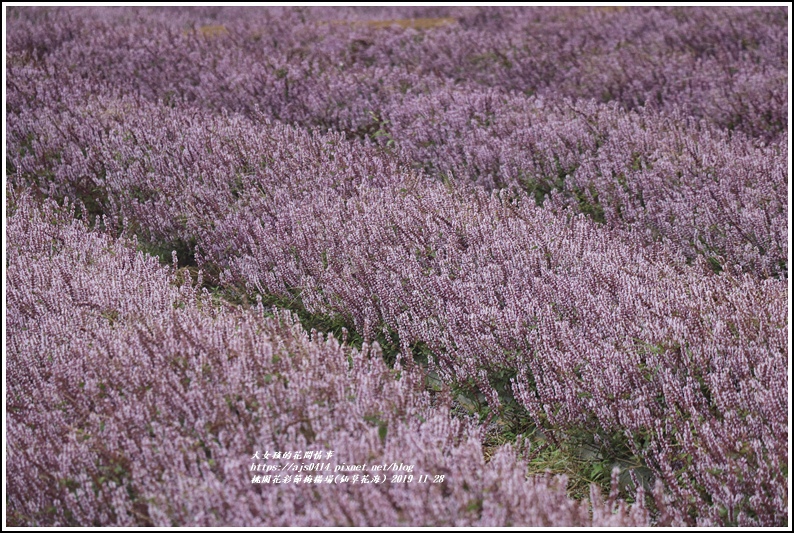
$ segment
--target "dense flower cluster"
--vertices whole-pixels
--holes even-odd
[[[433,31],[331,20],[327,11],[271,13],[267,11],[189,12],[173,19],[158,10],[105,20],[104,12],[37,12],[14,21],[9,28],[10,159],[21,168],[55,173],[46,183],[83,180],[90,191],[110,158],[129,160],[124,150],[106,145],[107,122],[117,119],[116,134],[133,145],[132,150],[177,142],[150,128],[152,120],[144,116],[144,124],[127,115],[133,102],[191,103],[191,109],[239,111],[255,119],[267,117],[303,126],[336,129],[389,143],[409,164],[488,187],[519,186],[541,200],[550,192],[562,192],[563,202],[615,225],[635,228],[646,242],[668,239],[688,257],[701,252],[716,268],[776,277],[787,273],[785,167],[787,156],[785,77],[785,26],[777,10],[688,10],[685,17],[677,10],[568,13],[555,9],[512,12],[510,30],[494,32],[483,14],[421,20],[441,21]],[[611,84],[597,78],[589,89],[587,71],[604,76],[615,62],[627,70],[609,91],[622,97],[602,98],[598,92]],[[574,21],[582,36],[567,28],[570,41],[560,42],[561,20]],[[648,88],[669,93],[645,98],[636,86],[646,76]],[[229,163],[204,153],[201,161],[208,167]],[[105,101],[78,108],[72,102],[91,100],[99,93]],[[622,111],[646,104],[639,114]],[[705,89],[692,81],[701,78],[709,81]],[[111,116],[97,118],[97,105]],[[602,106],[586,98],[612,102]],[[205,117],[193,117],[198,129]]]
[[[332,132],[322,137],[274,123],[260,114],[251,118],[205,111],[164,108],[135,97],[89,97],[72,109],[45,108],[21,114],[9,123],[9,150],[17,184],[35,183],[45,195],[74,196],[100,202],[101,211],[115,218],[126,217],[161,238],[195,239],[196,227],[180,231],[188,223],[206,226],[225,214],[246,189],[287,186],[294,201],[297,188],[307,194],[330,187],[347,196],[353,183],[381,186],[407,170],[426,171],[462,187],[470,182],[488,189],[510,187],[557,208],[567,206],[589,214],[613,228],[632,232],[632,239],[644,245],[662,241],[691,260],[698,254],[708,259],[714,269],[749,273],[762,278],[787,276],[787,136],[767,146],[757,146],[748,138],[728,138],[723,131],[677,117],[622,112],[611,106],[593,104],[549,103],[533,98],[500,99],[496,94],[468,92],[424,97],[399,111],[391,131],[400,149],[385,153],[376,146],[364,147]]]
[[[188,277],[180,279],[129,244],[90,231],[68,211],[47,206],[40,211],[23,197],[9,221],[8,320],[8,480],[10,520],[28,525],[128,525],[368,526],[388,524],[478,526],[533,525],[537,526],[648,525],[649,516],[643,507],[595,499],[594,510],[565,496],[564,479],[524,479],[524,465],[511,446],[500,448],[486,465],[480,443],[482,429],[469,420],[451,417],[448,395],[428,395],[418,373],[386,366],[376,343],[357,351],[319,333],[307,334],[287,312],[265,318],[263,306],[245,312],[218,305]],[[265,450],[331,450],[331,473],[340,464],[410,463],[413,475],[444,476],[443,483],[332,484],[315,483],[252,484],[252,453]],[[307,470],[301,478],[318,476]]]
[[[345,315],[367,339],[383,325],[384,333],[395,332],[404,344],[423,343],[433,350],[443,379],[473,382],[495,407],[500,402],[489,378],[502,371],[518,372],[519,397],[540,426],[562,431],[591,427],[593,432],[619,430],[631,439],[629,446],[667,477],[684,501],[714,502],[714,521],[720,508],[740,509],[748,502],[732,502],[736,494],[771,498],[755,512],[781,516],[784,511],[786,444],[776,437],[787,432],[786,283],[775,280],[758,281],[751,276],[713,275],[702,259],[691,268],[665,251],[624,242],[580,216],[569,219],[508,198],[482,193],[450,193],[441,185],[417,184],[399,189],[361,189],[355,198],[345,199],[333,193],[316,192],[311,204],[299,199],[280,205],[258,197],[219,224],[211,254],[232,248],[240,254],[229,261],[231,272],[264,293],[285,295],[298,287],[305,307],[315,313]],[[691,465],[680,465],[679,458],[698,456],[698,470],[678,479]],[[729,499],[720,502],[712,488],[732,483]],[[730,454],[738,439],[756,451],[750,453]],[[684,449],[671,450],[671,440]]]
[[[737,136],[680,114],[628,113],[613,105],[518,97],[505,97],[492,90],[482,92],[453,90],[420,96],[393,110],[389,117],[390,133],[406,159],[434,174],[474,182],[486,188],[518,187],[527,191],[541,203],[550,192],[560,193],[555,199],[614,227],[634,229],[634,239],[646,243],[665,241],[689,258],[699,253],[710,259],[716,268],[755,273],[763,277],[778,276],[787,269],[787,170],[788,138],[784,133],[779,140],[762,147],[753,139]]]
[[[7,51],[8,263],[9,516],[22,525],[100,525],[783,525],[787,515],[788,222],[787,13],[781,8],[525,8],[37,9],[9,10]],[[518,405],[551,443],[587,436],[637,457],[657,483],[652,491],[631,471],[633,506],[618,499],[617,483],[604,503],[594,489],[589,504],[568,499],[561,479],[526,479],[522,446],[505,446],[485,463],[482,446],[484,426],[451,413],[451,397],[425,386],[426,373],[444,384],[477,392],[495,414],[508,403]],[[247,461],[256,447],[337,450],[339,463],[411,461],[421,473],[447,475],[444,485],[251,485]],[[360,348],[321,333],[307,333],[288,311],[265,309],[264,300],[345,324],[363,343]],[[251,308],[221,302],[205,288],[243,292]],[[136,247],[171,259],[174,268],[136,251]],[[198,280],[175,267],[186,263],[201,269]],[[377,339],[393,351],[385,363]]]
[[[270,10],[257,9],[135,10],[114,8],[101,10],[18,10],[11,13],[8,36],[9,77],[23,93],[68,101],[74,92],[134,93],[167,103],[186,101],[213,108],[249,112],[258,107],[282,121],[352,130],[370,125],[370,115],[399,102],[403,95],[421,94],[443,85],[498,87],[501,91],[614,101],[629,108],[677,109],[724,127],[771,139],[786,131],[787,17],[785,8],[720,9],[704,8],[598,10],[570,8],[351,10],[294,9]],[[16,95],[8,103],[23,105],[23,95]],[[35,74],[41,67],[50,74],[45,78]]]

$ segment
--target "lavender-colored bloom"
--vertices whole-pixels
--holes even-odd
[[[23,196],[9,221],[8,324],[8,470],[9,521],[29,525],[199,525],[296,526],[450,525],[461,526],[530,525],[646,525],[650,517],[640,503],[629,511],[623,503],[595,500],[592,518],[587,505],[567,498],[563,478],[524,479],[525,465],[510,446],[503,446],[486,464],[481,446],[481,427],[450,415],[450,396],[423,391],[423,378],[415,370],[386,367],[376,343],[357,351],[317,332],[306,333],[290,314],[277,311],[267,319],[263,307],[242,311],[217,303],[188,276],[183,279],[127,244],[90,231],[67,211],[48,206],[40,210]],[[253,450],[320,451],[329,468],[322,483],[251,483],[259,464],[287,467],[287,474],[311,461],[252,460]],[[391,464],[410,464],[413,477],[428,476],[429,483],[385,482],[381,484],[328,483],[339,465]],[[301,477],[320,475],[308,469]],[[395,475],[381,470],[373,475]]]
[[[787,19],[783,8],[322,8],[205,8],[10,8],[7,40],[8,356],[9,517],[19,525],[458,525],[783,525],[787,515],[788,220]],[[424,372],[482,395],[494,413],[513,399],[553,443],[581,437],[615,441],[649,469],[656,484],[638,488],[633,506],[619,499],[617,477],[605,501],[594,487],[589,504],[568,499],[561,479],[526,479],[521,448],[507,445],[486,462],[482,454],[483,424],[452,415],[449,394],[424,389]],[[339,462],[403,461],[447,481],[422,485],[251,484],[248,457],[257,448],[337,450]],[[343,324],[364,341],[360,348],[302,327],[289,310],[264,308],[262,299]],[[236,293],[256,306],[231,306],[201,286]],[[163,267],[135,247],[154,252],[192,269]],[[383,340],[400,363],[390,369],[376,340]]]

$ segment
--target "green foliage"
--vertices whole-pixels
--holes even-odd
[[[139,238],[138,243],[138,250],[154,257],[157,257],[161,264],[166,265],[173,265],[172,252],[177,251],[178,268],[189,267],[197,267],[197,263],[195,253],[197,243],[195,238],[191,238],[187,241],[178,239],[166,242],[154,240],[144,240]]]
[[[379,117],[374,112],[370,111],[370,115],[373,122],[371,129],[375,129],[374,133],[372,133],[372,138],[377,139],[382,138],[386,139],[385,145],[389,150],[395,146],[395,141],[388,128],[390,121],[384,119]]]

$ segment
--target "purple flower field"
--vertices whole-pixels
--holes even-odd
[[[788,8],[637,7],[98,8],[8,7],[6,25],[6,524],[12,526],[789,526],[788,253]]]

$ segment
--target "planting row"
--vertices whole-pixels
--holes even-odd
[[[355,196],[346,197],[331,189],[316,190],[310,198],[275,193],[264,197],[255,188],[235,210],[198,238],[204,260],[225,267],[221,280],[286,299],[298,297],[311,314],[342,316],[368,339],[380,334],[402,345],[407,358],[411,347],[427,346],[433,366],[445,382],[467,384],[483,393],[494,410],[501,404],[500,388],[509,399],[511,381],[516,399],[531,413],[536,425],[562,440],[587,430],[597,439],[616,441],[646,462],[696,523],[777,523],[785,515],[787,407],[787,289],[784,281],[760,281],[749,275],[713,275],[705,260],[698,257],[692,267],[659,247],[636,245],[582,217],[570,217],[538,209],[529,198],[450,190],[441,185],[408,180],[384,188],[362,185]]]
[[[626,108],[646,107],[671,111],[676,109],[724,128],[772,141],[787,128],[787,16],[785,8],[627,8],[623,9],[495,8],[478,9],[387,9],[367,11],[316,9],[204,9],[179,11],[158,9],[19,9],[10,11],[8,30],[9,110],[59,103],[71,108],[73,99],[96,93],[135,95],[168,104],[183,100],[201,106],[252,113],[257,108],[271,117],[308,127],[330,128],[363,134],[375,132],[372,117],[401,104],[404,96],[422,94],[440,87],[495,88],[502,92],[613,101]]]
[[[520,10],[405,11],[406,16],[428,15],[419,19],[396,18],[400,11],[251,10],[20,10],[12,12],[9,42],[9,167],[54,193],[77,188],[79,197],[91,196],[106,174],[128,165],[134,156],[174,159],[173,149],[192,143],[163,136],[166,126],[146,117],[151,114],[196,130],[204,123],[224,122],[205,109],[242,112],[256,123],[268,117],[312,128],[331,128],[377,139],[409,166],[427,170],[431,176],[492,188],[520,187],[543,203],[551,194],[553,207],[570,206],[614,227],[630,230],[639,243],[663,241],[690,260],[701,253],[716,271],[749,272],[760,277],[787,277],[787,135],[785,131],[785,50],[776,32],[785,31],[780,10]],[[581,82],[584,71],[608,72],[606,64],[582,67],[582,57],[609,63],[611,55],[629,49],[660,63],[642,68],[654,76],[667,67],[690,83],[702,74],[745,107],[727,103],[708,90],[692,96],[693,101],[732,112],[736,125],[777,117],[779,127],[761,134],[758,126],[729,126],[752,137],[731,134],[724,118],[680,102],[652,105],[636,114],[621,109],[640,105],[618,97],[607,107],[586,99],[599,97],[592,91],[567,90],[558,76],[569,73]],[[739,63],[761,69],[772,90],[740,90],[705,67],[711,60],[728,73],[742,72]],[[238,176],[253,173],[262,158],[220,162],[207,152],[204,172]],[[261,136],[259,126],[234,118],[236,131],[210,142],[256,144],[248,139]],[[166,175],[172,162],[136,168],[124,180],[134,192],[142,189],[139,173]],[[672,74],[653,79],[654,90],[685,94]],[[553,69],[531,63],[555,52],[564,56]],[[695,61],[694,73],[665,55],[675,52]],[[778,111],[748,107],[755,97]],[[534,82],[519,82],[518,70],[538,77]],[[172,113],[154,107],[157,101],[178,108]],[[572,35],[563,40],[561,27],[573,23]],[[96,210],[115,216],[115,210],[101,205]],[[493,49],[477,61],[468,55]],[[628,79],[635,83],[641,75],[632,71]],[[136,139],[155,137],[142,146]],[[548,82],[548,91],[534,86]]]
[[[569,206],[611,226],[632,230],[633,238],[642,243],[664,241],[691,260],[698,253],[709,259],[716,270],[746,271],[762,277],[787,275],[787,251],[788,136],[763,147],[677,113],[670,115],[649,112],[627,113],[613,105],[504,96],[495,91],[440,90],[413,98],[383,116],[386,146],[394,145],[403,158],[437,176],[479,185],[489,190],[506,187],[524,189],[542,204],[552,192],[551,207]]]
[[[349,140],[338,134],[314,135],[271,123],[261,115],[251,118],[229,113],[217,114],[188,107],[166,108],[134,98],[92,97],[68,109],[39,108],[11,116],[8,123],[8,158],[12,184],[34,187],[49,196],[81,198],[95,212],[137,221],[153,238],[188,242],[196,237],[197,228],[212,225],[232,208],[244,190],[256,188],[265,196],[279,190],[296,198],[310,197],[328,187],[347,197],[362,183],[380,186],[399,183],[405,174],[430,175],[459,188],[473,183],[488,190],[511,188],[558,212],[567,207],[587,214],[642,246],[661,242],[691,262],[697,254],[707,259],[714,270],[781,278],[788,277],[787,136],[765,147],[745,138],[730,138],[722,131],[677,115],[625,112],[613,106],[504,97],[495,92],[436,91],[432,96],[416,97],[410,106],[393,111],[384,125],[381,147]]]
[[[643,459],[697,523],[777,523],[785,513],[786,413],[786,282],[726,273],[716,275],[700,255],[691,266],[675,253],[568,213],[538,208],[532,196],[451,188],[400,166],[399,157],[344,140],[341,135],[312,135],[279,125],[255,124],[240,116],[214,116],[140,107],[121,99],[112,106],[76,109],[83,122],[47,121],[67,139],[81,130],[96,136],[92,142],[76,141],[46,176],[34,168],[20,169],[21,185],[37,175],[42,193],[80,193],[79,187],[95,187],[109,227],[128,227],[151,241],[197,247],[203,267],[219,273],[220,284],[300,303],[309,314],[339,316],[369,341],[380,335],[403,346],[404,357],[411,357],[411,347],[425,346],[441,379],[480,390],[494,409],[513,394],[541,427],[560,440],[585,431]],[[33,141],[29,162],[57,162]]]
[[[787,514],[787,255],[786,11],[781,9],[480,9],[59,10],[23,9],[9,11],[8,77],[9,306],[9,505],[18,524],[257,525],[588,525],[599,524],[782,525]],[[660,483],[648,512],[641,492],[631,512],[612,495],[593,510],[566,499],[556,480],[526,481],[515,449],[505,448],[485,465],[477,425],[449,416],[449,397],[425,392],[420,374],[425,371],[488,405],[491,420],[510,406],[524,411],[552,444],[585,440],[605,458],[639,460]],[[310,499],[302,486],[250,484],[247,460],[256,447],[337,450],[339,463],[404,462],[453,481],[420,487],[312,485]],[[273,303],[349,329],[360,350],[302,330],[288,313],[226,307],[198,288],[206,281],[218,291]],[[175,277],[117,235],[156,255],[203,269],[200,281]],[[77,214],[49,205],[66,197],[82,207]],[[392,370],[381,359],[377,338],[399,362]]]
[[[385,366],[376,343],[358,351],[320,334],[307,334],[287,312],[266,317],[262,306],[244,311],[219,304],[189,279],[135,250],[134,242],[118,241],[88,229],[70,210],[47,205],[39,209],[26,196],[14,198],[8,225],[7,364],[8,524],[34,526],[277,526],[442,526],[641,526],[650,524],[642,493],[630,509],[613,494],[604,502],[593,488],[592,506],[571,500],[565,495],[565,478],[525,479],[526,466],[512,446],[501,447],[486,464],[481,444],[482,430],[469,420],[451,417],[449,395],[425,392],[420,373]],[[314,471],[292,472],[290,483],[251,483],[261,473],[250,465],[282,466],[291,463],[271,457],[274,450],[320,453],[333,478],[339,465],[393,463],[411,466],[414,477],[427,476],[438,483],[330,483]],[[659,487],[653,494],[662,524],[676,523],[675,509],[668,511]]]

